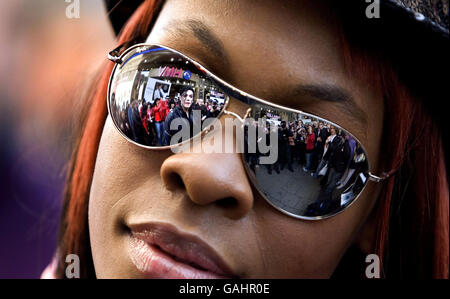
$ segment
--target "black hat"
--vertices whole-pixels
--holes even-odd
[[[407,18],[411,19],[436,32],[447,38],[449,37],[449,0],[386,0],[381,2],[385,7],[399,13],[399,19],[402,15]]]

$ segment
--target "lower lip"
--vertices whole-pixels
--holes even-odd
[[[170,256],[158,248],[140,239],[131,236],[131,240],[129,249],[129,253],[131,260],[138,270],[147,278],[172,279],[217,279],[226,278],[210,271],[197,269],[189,265],[175,260]]]

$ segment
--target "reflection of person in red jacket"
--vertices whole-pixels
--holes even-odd
[[[155,104],[152,109],[152,113],[155,122],[160,122],[162,119],[160,113],[161,104],[159,103],[161,102],[160,99],[156,99]]]
[[[154,107],[152,109],[152,115],[153,113],[156,128],[158,140],[160,145],[163,145],[164,122],[164,121],[167,116],[169,112],[169,109],[167,105],[167,101],[159,99],[156,99],[156,103]]]
[[[312,151],[314,149],[315,143],[315,133],[313,131],[311,126],[309,126],[308,129],[308,131],[306,143],[306,150],[308,151]]]
[[[149,132],[147,123],[148,119],[148,110],[150,110],[147,105],[148,104],[144,104],[142,105],[141,105],[139,113],[140,113],[141,120],[144,128],[148,136]]]
[[[169,113],[169,109],[167,100],[163,99],[161,99],[160,104],[161,105],[160,112],[163,121],[164,120],[165,120]]]
[[[313,131],[312,126],[308,126],[307,129],[306,148],[306,166],[302,169],[306,172],[310,170],[312,170],[312,160],[316,137]]]
[[[169,110],[166,100],[157,99],[156,102],[155,106],[152,109],[152,113],[154,117],[155,122],[159,122],[164,121],[168,114]]]

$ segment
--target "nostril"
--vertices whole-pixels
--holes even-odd
[[[185,185],[184,182],[179,174],[175,173],[172,173],[167,176],[166,185],[168,189],[185,189]]]
[[[232,197],[228,197],[216,201],[216,205],[218,205],[219,207],[230,208],[228,207],[233,207],[237,206],[238,203],[236,199]]]
[[[247,212],[251,211],[253,204],[253,193],[244,168],[241,158],[238,154],[190,154],[181,153],[169,156],[162,164],[160,170],[160,178],[166,191],[180,198],[185,198],[198,207],[207,206],[216,211],[220,211],[226,218],[233,219],[238,219],[245,216]]]

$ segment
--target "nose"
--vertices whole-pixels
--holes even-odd
[[[208,154],[192,153],[181,153],[171,156],[164,161],[160,171],[162,180],[168,190],[186,192],[191,201],[199,205],[207,205],[214,204],[218,207],[224,210],[224,215],[229,218],[234,219],[238,219],[244,217],[251,209],[253,205],[253,193],[240,157],[238,154],[228,154],[212,153]]]
[[[162,180],[168,190],[181,192],[185,192],[193,203],[204,206],[213,204],[222,209],[225,216],[231,219],[238,219],[244,217],[252,208],[254,199],[252,189],[245,170],[240,154],[236,153],[200,153],[193,152],[189,153],[180,153],[170,156],[163,162],[160,172]],[[233,111],[243,113],[248,107],[237,102],[231,102],[229,106]],[[221,119],[222,125],[228,116],[224,116]],[[226,138],[225,134],[223,129],[223,138]]]

